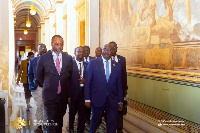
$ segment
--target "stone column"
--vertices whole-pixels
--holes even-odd
[[[74,8],[75,4],[76,6],[76,1],[74,0],[69,0],[67,4],[67,51],[70,55],[74,55],[74,49],[77,45],[78,47],[77,40],[77,19],[76,10]]]
[[[56,7],[56,13],[55,11],[56,19],[56,33],[57,35],[61,35],[63,38],[64,33],[63,20],[63,6],[61,4],[57,4]]]
[[[47,50],[50,50],[51,49],[51,45],[50,42],[51,44],[50,35],[50,29],[49,22],[49,18],[46,18],[45,21],[45,26],[43,27],[45,27],[44,31],[46,32],[44,32],[45,38],[44,42],[45,40],[45,44],[47,48]]]
[[[45,24],[43,23],[41,23],[41,35],[40,33],[41,37],[41,43],[45,43]]]
[[[15,51],[14,32],[14,21],[13,17],[12,4],[11,0],[5,0],[7,1],[2,0],[4,1],[0,1],[0,32],[1,30],[0,35],[0,59],[1,57],[0,64],[0,81],[2,81],[2,89],[4,90],[8,90],[10,95],[13,91],[13,85],[15,81],[14,75],[15,63]]]
[[[90,53],[93,57],[94,56],[95,50],[99,45],[99,0],[88,0],[86,7],[86,12],[87,10],[86,14],[87,18],[86,16],[86,21],[87,27],[86,25],[87,31],[86,29],[87,35],[85,36],[89,38],[85,39],[89,41],[87,42],[90,47]]]

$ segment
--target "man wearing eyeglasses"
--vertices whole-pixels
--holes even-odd
[[[117,54],[117,48],[118,48],[116,43],[113,41],[109,43],[112,47],[113,51],[112,52],[112,60],[116,61],[117,62],[121,65],[121,79],[123,92],[123,96],[126,97],[127,93],[128,86],[127,85],[127,78],[126,65],[126,61],[125,57],[122,56]],[[123,131],[122,132],[123,126],[123,113],[122,111],[118,111],[117,127],[117,133],[122,133]]]
[[[103,46],[102,53],[102,57],[97,58],[90,61],[88,65],[86,70],[85,87],[84,93],[85,97],[85,106],[92,109],[92,118],[90,124],[90,133],[95,133],[102,121],[102,115],[105,110],[106,116],[106,122],[107,132],[110,133],[114,133],[116,132],[117,122],[116,124],[117,118],[117,111],[119,110],[121,111],[123,107],[122,100],[123,102],[123,98],[121,82],[121,65],[116,62],[112,60],[111,61],[112,48],[110,44],[107,44]]]
[[[70,81],[72,74],[72,69],[73,65],[72,58],[71,56],[63,52],[62,52],[64,44],[63,38],[59,35],[54,35],[51,40],[51,42],[52,50],[48,51],[46,54],[42,55],[38,61],[36,74],[36,78],[38,82],[43,88],[42,96],[44,101],[44,105],[46,109],[48,119],[47,124],[47,132],[50,133],[60,133],[62,132],[63,120],[63,116],[65,115],[67,107],[67,104],[69,96],[69,91]]]

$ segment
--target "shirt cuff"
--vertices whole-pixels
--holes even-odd
[[[120,104],[124,104],[121,102],[117,103]]]
[[[89,100],[85,100],[85,104],[87,102],[92,102]]]

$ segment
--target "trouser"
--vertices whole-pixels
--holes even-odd
[[[47,120],[48,122],[46,123],[47,133],[62,133],[63,120],[63,116],[65,115],[67,107],[67,101],[63,99],[62,100],[61,94],[57,94],[56,98],[50,102],[45,102],[44,100],[44,104],[46,108],[48,120]]]
[[[46,122],[47,118],[46,110],[44,104],[42,96],[42,90],[43,88],[38,86],[36,90],[33,92],[32,93],[33,97],[35,101],[36,107],[36,112],[35,116],[36,116],[37,123],[34,124],[36,125],[43,125],[44,122]]]

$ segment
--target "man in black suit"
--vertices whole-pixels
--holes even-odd
[[[75,51],[75,57],[73,60],[73,69],[71,81],[70,88],[70,96],[68,101],[69,105],[69,131],[70,133],[74,133],[74,122],[76,113],[78,112],[78,120],[77,133],[82,133],[84,132],[85,124],[85,111],[84,102],[85,104],[84,97],[84,87],[86,67],[86,63],[84,62],[83,61],[83,48],[81,47],[77,47]]]
[[[40,86],[43,86],[43,91],[42,95],[46,109],[47,113],[47,132],[50,133],[61,133],[62,131],[63,121],[63,117],[66,111],[69,94],[69,87],[72,74],[72,68],[73,66],[72,57],[62,52],[64,43],[63,42],[63,38],[59,35],[55,35],[54,37],[53,35],[51,42],[52,50],[48,51],[46,54],[42,55],[38,61],[36,74],[36,78]]]
[[[113,50],[113,55],[112,59],[121,64],[121,79],[123,92],[123,96],[126,97],[127,93],[128,86],[127,85],[127,78],[126,65],[126,61],[125,57],[121,56],[122,55],[117,55],[117,48],[118,48],[116,43],[113,41],[109,43],[112,46]],[[123,131],[122,132],[123,126],[123,113],[122,111],[118,111],[117,127],[117,133],[122,133]]]

